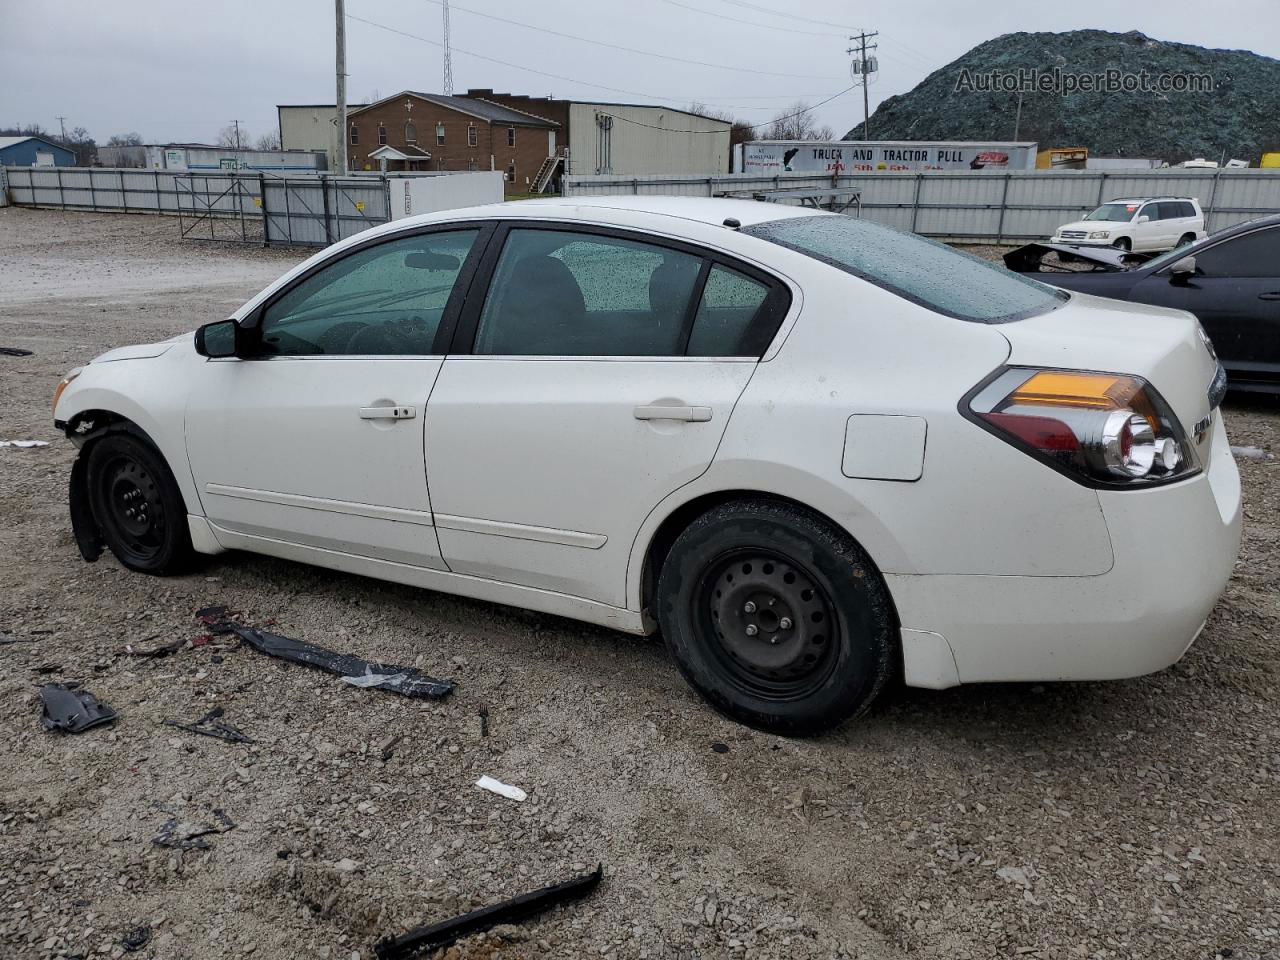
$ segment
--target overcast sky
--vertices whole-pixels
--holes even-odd
[[[800,4],[790,0],[548,0],[519,4],[501,0],[463,0],[452,4],[453,76],[456,93],[470,86],[561,97],[686,105],[695,99],[761,123],[797,98],[817,103],[851,85],[847,49],[850,29],[878,30],[880,73],[871,86],[871,103],[903,91],[978,43],[1007,32],[1079,29],[1138,30],[1159,39],[1280,55],[1280,0],[1169,0],[1142,4],[1080,0],[969,4],[955,0],[909,0],[872,4],[833,2]],[[253,138],[276,128],[275,104],[334,102],[334,8],[331,0],[224,0],[176,3],[171,0],[0,0],[0,125],[37,123],[56,132],[59,114],[103,143],[111,135],[135,130],[148,141],[211,141],[230,120],[239,119]],[[348,98],[353,102],[406,89],[441,90],[442,50],[437,46],[352,19],[359,18],[439,43],[443,24],[439,0],[348,0]],[[818,119],[841,135],[862,117],[860,88],[817,108]],[[477,13],[540,25],[550,30],[678,59],[660,59],[489,19]]]

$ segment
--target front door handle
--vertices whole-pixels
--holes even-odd
[[[691,422],[709,422],[712,418],[712,408],[708,406],[651,404],[638,406],[633,411],[634,417],[639,420],[673,420]]]
[[[1280,291],[1274,291],[1270,292],[1265,292],[1259,295],[1258,299],[1266,301],[1275,301],[1280,300]]]
[[[411,419],[416,417],[416,407],[398,405],[396,406],[372,406],[359,408],[359,418],[364,419],[390,419],[394,420]]]

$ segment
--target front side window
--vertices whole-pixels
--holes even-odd
[[[479,231],[472,229],[410,236],[369,247],[339,259],[298,283],[266,308],[262,320],[262,353],[271,356],[430,355],[447,302]]]
[[[514,228],[508,234],[481,313],[475,347],[476,354],[542,356],[674,356],[683,354],[688,314],[703,260],[698,256],[642,242],[567,231]]]
[[[954,318],[974,322],[997,323],[1053,310],[1069,298],[1066,293],[921,236],[896,230],[865,220],[843,215],[819,215],[770,221],[743,228],[741,232],[793,249],[881,287],[905,299]]]
[[[1190,250],[1185,247],[1168,255],[1179,254],[1178,259],[1189,254],[1195,256],[1197,271],[1207,277],[1228,278],[1252,278],[1275,277],[1276,266],[1280,261],[1280,228],[1270,228],[1255,231],[1221,241],[1203,250]]]

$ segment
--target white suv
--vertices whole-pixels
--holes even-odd
[[[1093,246],[1111,246],[1128,251],[1162,251],[1189,244],[1206,236],[1203,212],[1196,198],[1121,198],[1104,203],[1081,220],[1062,225],[1055,232],[1051,242]]]

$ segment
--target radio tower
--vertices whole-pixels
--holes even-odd
[[[453,82],[451,62],[450,17],[449,0],[443,0],[443,71],[443,95],[453,95]]]

